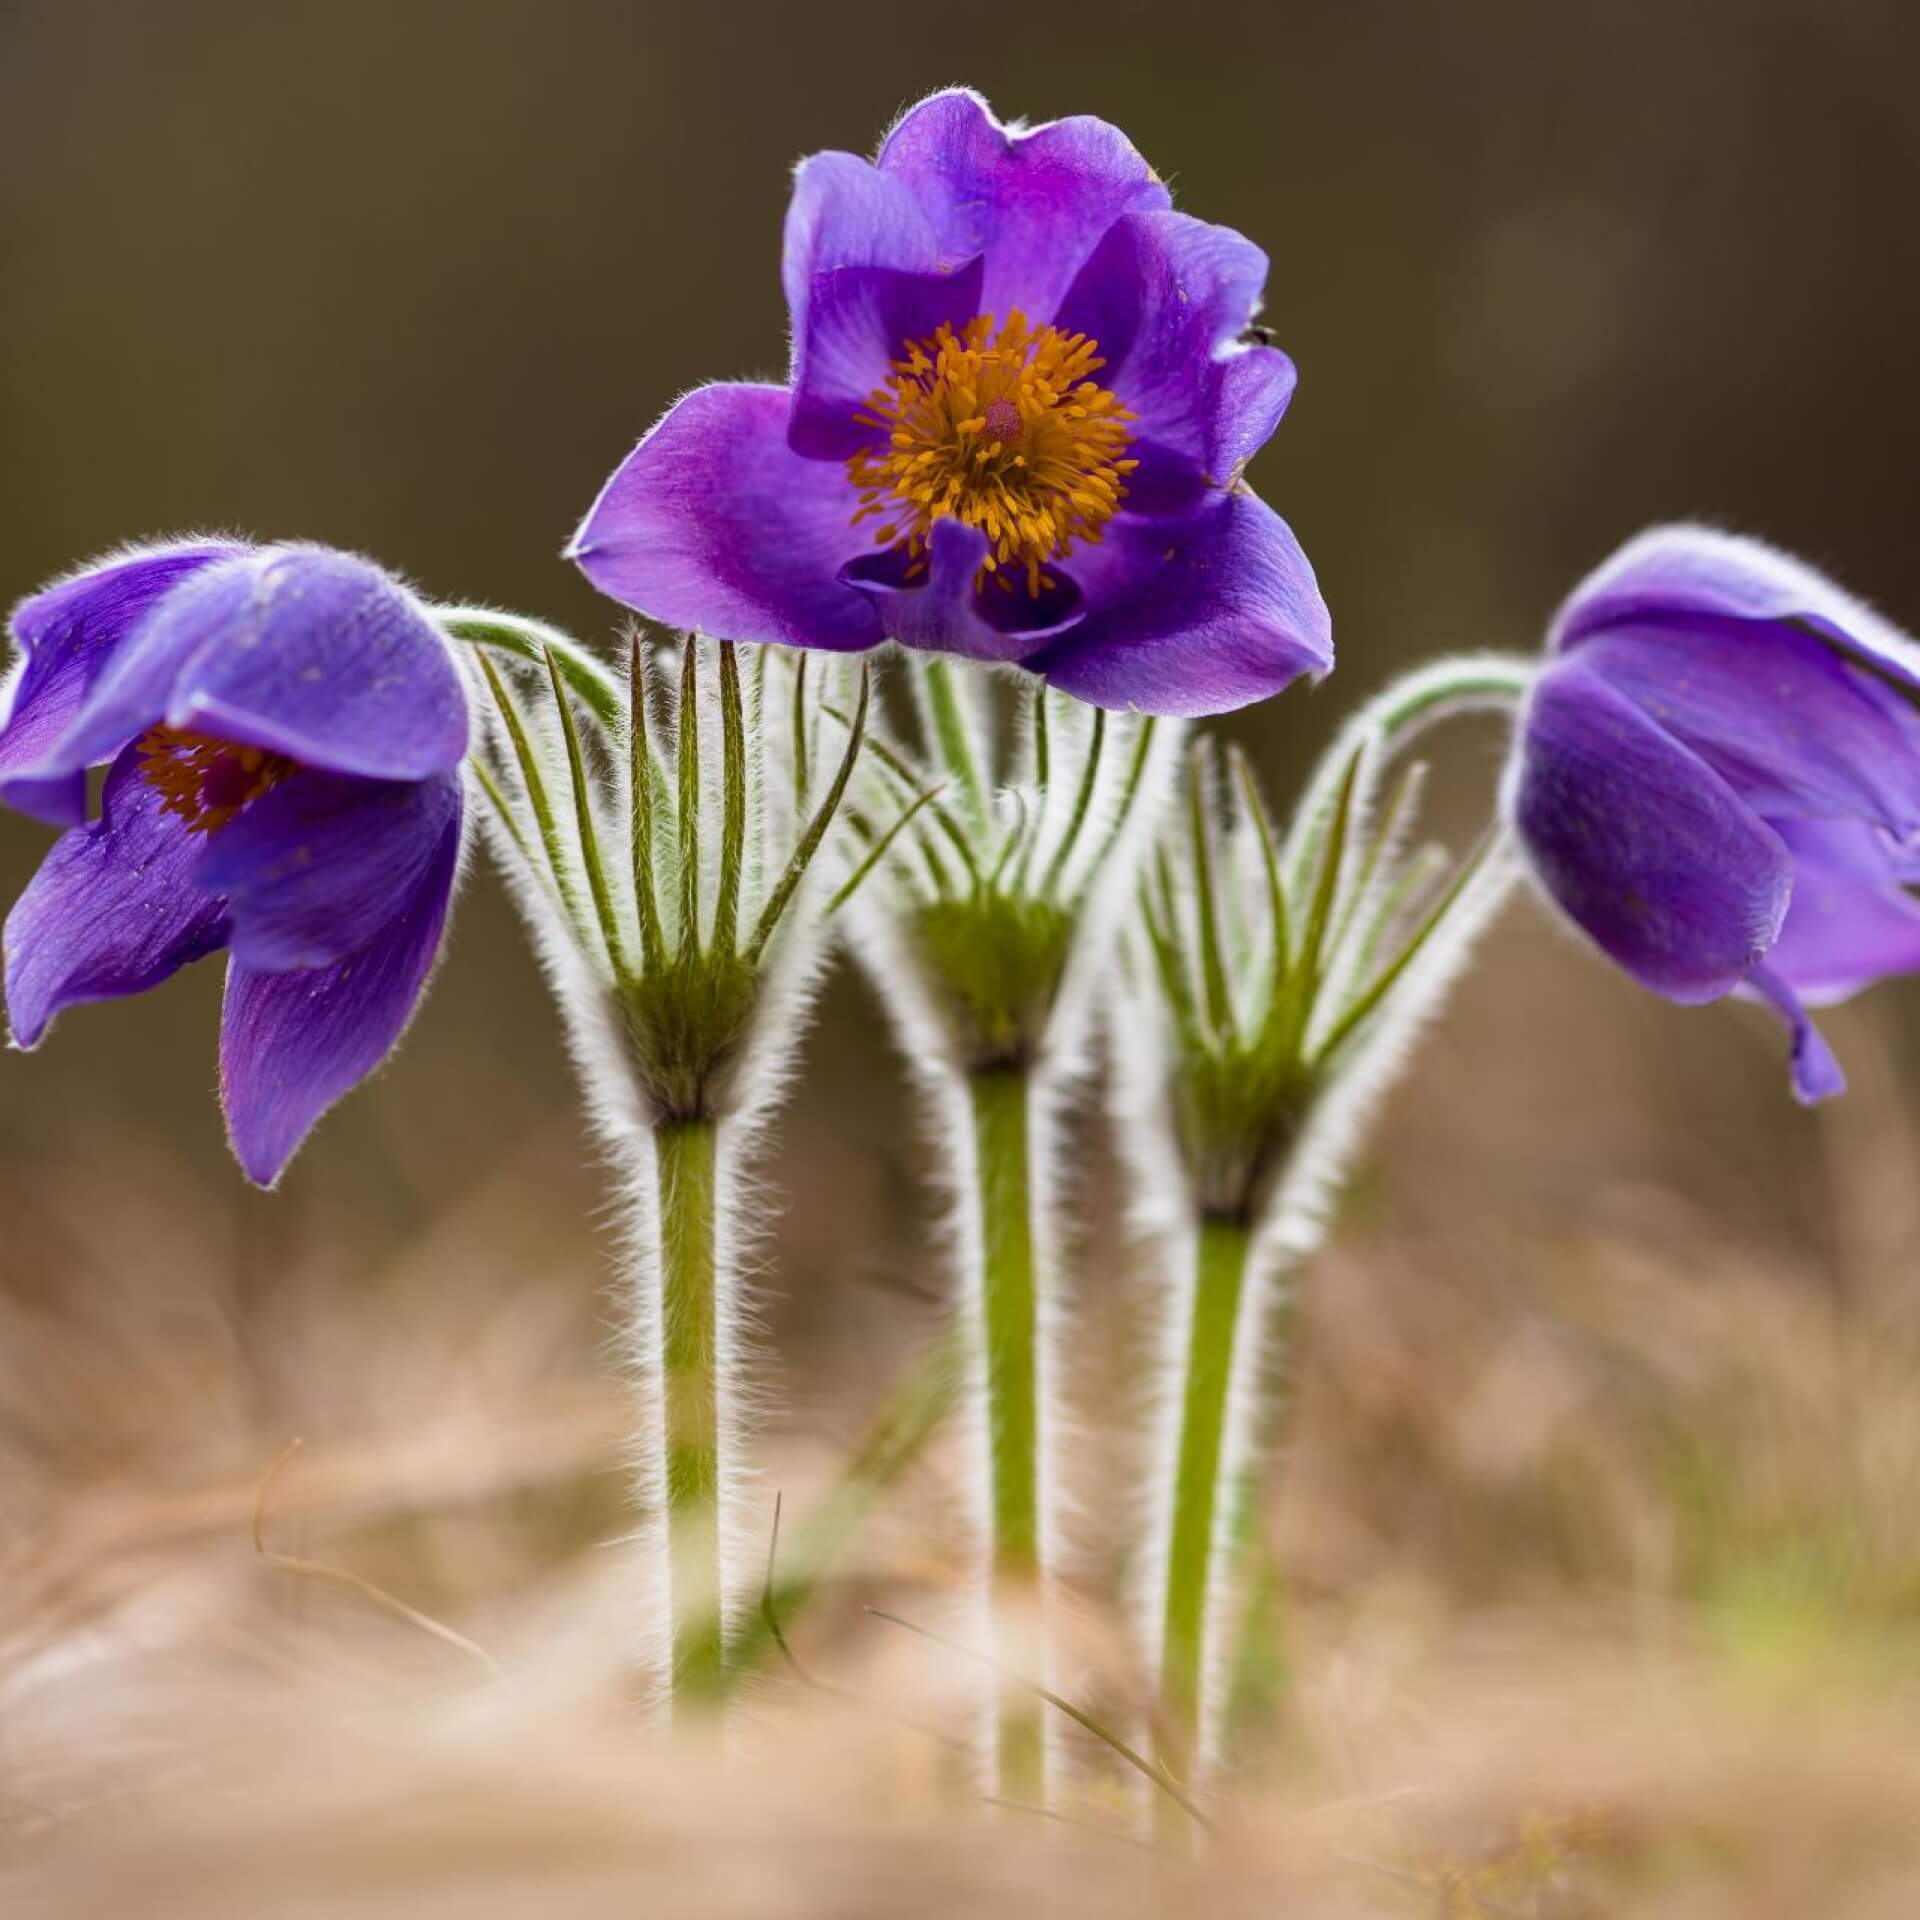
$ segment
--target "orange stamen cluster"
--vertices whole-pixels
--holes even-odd
[[[293,771],[294,763],[285,757],[256,748],[163,727],[150,728],[138,741],[141,777],[161,796],[163,811],[182,817],[190,834],[211,835],[232,821],[250,803]]]
[[[886,448],[852,456],[847,469],[862,502],[853,522],[883,516],[874,544],[886,548],[905,541],[908,580],[925,575],[931,527],[946,516],[983,531],[990,544],[977,585],[992,575],[1005,590],[1014,583],[1002,569],[1022,569],[1030,596],[1057,584],[1044,567],[1069,553],[1075,540],[1094,544],[1127,493],[1124,479],[1139,463],[1122,457],[1131,440],[1125,424],[1135,417],[1089,377],[1105,364],[1090,337],[1049,327],[1034,332],[1017,310],[997,330],[993,315],[976,317],[958,335],[947,325],[927,340],[908,342],[887,386],[875,391],[857,421],[888,433]]]

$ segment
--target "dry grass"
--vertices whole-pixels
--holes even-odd
[[[923,1460],[793,1637],[831,1694],[777,1668],[752,1695],[724,1751],[684,1736],[669,1749],[634,1713],[624,1681],[619,1425],[590,1240],[541,1206],[575,1176],[566,1140],[540,1135],[369,1264],[331,1219],[282,1244],[273,1202],[236,1229],[147,1137],[109,1138],[117,1203],[103,1212],[92,1165],[12,1188],[0,1331],[0,1911],[46,1920],[407,1915],[1154,1913],[1784,1920],[1910,1915],[1920,1901],[1920,1310],[1907,1285],[1919,1248],[1900,1105],[1870,1068],[1810,1174],[1834,1233],[1790,1236],[1682,1201],[1675,1181],[1614,1179],[1568,1206],[1461,1209],[1458,1167],[1496,1157],[1525,1117],[1443,1113],[1428,1082],[1390,1136],[1391,1204],[1368,1186],[1313,1281],[1298,1422],[1268,1531],[1288,1595],[1247,1669],[1240,1776],[1209,1805],[1222,1836],[1203,1860],[1150,1860],[1139,1844],[1141,1787],[1077,1740],[1072,1824],[982,1805],[956,1750],[974,1670],[865,1612],[870,1603],[941,1625],[958,1567],[943,1452]],[[868,1332],[840,1300],[787,1357],[796,1413],[766,1434],[767,1485],[802,1507],[930,1317],[901,1291],[866,1296]],[[1084,1483],[1075,1696],[1124,1725],[1145,1693],[1107,1599],[1128,1531],[1126,1420],[1109,1415]],[[267,1547],[348,1571],[479,1642],[499,1672],[348,1585],[262,1560],[250,1535],[260,1479],[294,1432],[307,1440],[273,1485]],[[1122,1408],[1132,1291],[1094,1295],[1080,1385],[1087,1408]],[[782,1257],[824,1242],[804,1195]]]

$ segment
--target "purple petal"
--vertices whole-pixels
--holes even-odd
[[[1181,521],[1141,520],[1125,514],[1111,522],[1100,545],[1079,550],[1073,567],[1090,609],[1076,628],[1023,661],[1067,693],[1099,706],[1189,717],[1224,712],[1273,695],[1304,673],[1318,677],[1333,666],[1331,621],[1310,566],[1287,524],[1249,491],[1237,488]]]
[[[377,779],[417,779],[456,766],[466,751],[468,723],[464,693],[445,641],[411,595],[377,567],[355,556],[313,546],[277,546],[209,567],[166,596],[104,671],[69,732],[37,770],[70,773],[151,723],[259,747],[311,767]]]
[[[1576,587],[1555,616],[1548,645],[1563,650],[1604,627],[1641,621],[1703,615],[1750,621],[1791,622],[1810,627],[1908,686],[1920,691],[1920,651],[1910,637],[1813,567],[1758,540],[1683,523],[1651,529],[1627,544]]]
[[[1749,976],[1752,992],[1779,1012],[1791,1035],[1790,1074],[1794,1094],[1802,1104],[1812,1105],[1845,1092],[1847,1083],[1835,1055],[1813,1024],[1797,993],[1770,966],[1757,966]]]
[[[804,320],[795,324],[792,410],[787,437],[794,451],[812,459],[841,461],[885,438],[885,429],[861,423],[857,417],[870,409],[872,392],[885,385],[890,367],[908,343],[930,338],[943,323],[960,330],[978,310],[981,264],[976,260],[953,274],[909,273],[882,267],[845,267],[816,275],[806,301]]]
[[[1237,344],[1258,308],[1268,269],[1266,254],[1233,230],[1169,212],[1122,217],[1104,235],[1064,298],[1057,324],[1097,341],[1105,363],[1098,376],[1136,417],[1134,448],[1143,465],[1130,484],[1130,511],[1163,511],[1162,497],[1179,507],[1193,504],[1166,488],[1170,471],[1184,471],[1199,486],[1228,487],[1277,426],[1294,386],[1293,364],[1276,349]]]
[[[210,615],[224,608],[230,623],[242,619],[252,577],[247,556],[214,563],[165,596],[104,665],[68,728],[34,766],[37,776],[69,777],[118,753],[145,730],[164,721],[177,682],[209,640]]]
[[[359,949],[388,924],[415,893],[461,808],[460,775],[447,772],[419,782],[378,782],[304,770],[265,793],[212,839],[194,875],[203,890],[226,897],[233,924],[231,947],[236,961],[255,971],[272,972],[329,966]]]
[[[872,441],[873,432],[853,422],[908,341],[928,337],[944,322],[960,328],[979,311],[981,272],[979,260],[947,260],[931,222],[909,189],[852,154],[828,152],[812,156],[798,168],[784,229],[782,275],[791,319],[793,411],[789,434],[794,450],[813,458],[844,459]]]
[[[38,765],[54,749],[122,640],[172,587],[214,561],[234,557],[247,550],[236,543],[180,542],[111,554],[20,603],[9,624],[25,655],[12,684],[5,725],[0,728],[0,800],[55,825],[75,825],[85,818],[85,777],[79,769],[47,779],[9,778],[13,770]],[[123,736],[97,758],[111,759],[127,742]]]
[[[1287,354],[1267,345],[1231,349],[1215,366],[1206,470],[1229,486],[1235,484],[1245,466],[1271,437],[1288,407],[1296,381],[1295,367]]]
[[[1057,568],[1051,572],[1056,584],[1031,596],[1018,569],[1008,569],[975,588],[990,544],[982,531],[945,517],[931,529],[927,570],[918,580],[907,579],[905,550],[901,546],[851,562],[841,577],[870,597],[889,637],[906,646],[993,661],[1021,661],[1046,640],[1074,627],[1085,612],[1078,586]]]
[[[1780,934],[1767,959],[1776,976],[1814,1005],[1831,1004],[1880,979],[1920,971],[1920,905],[1899,881],[1903,863],[1873,827],[1857,821],[1770,821],[1786,845],[1795,865],[1791,899]]]
[[[1740,983],[1771,947],[1785,916],[1793,868],[1785,845],[1709,766],[1583,665],[1570,662],[1550,670],[1537,683],[1523,718],[1507,807],[1536,876],[1552,900],[1617,964],[1652,991],[1685,1004],[1719,998]]]
[[[611,477],[567,551],[601,592],[663,624],[706,631],[741,641],[766,641],[836,650],[859,650],[880,643],[884,631],[865,597],[837,579],[839,569],[864,543],[850,523],[858,502],[841,468],[795,455],[787,441],[789,395],[780,387],[720,383],[698,389],[678,402]]]
[[[881,174],[908,186],[931,222],[943,256],[951,263],[985,256],[982,310],[1003,319],[1016,308],[1038,325],[1050,321],[1079,268],[1114,221],[1129,213],[1162,211],[1172,203],[1165,187],[1119,129],[1088,115],[1065,119],[1019,133],[999,124],[980,95],[964,89],[938,93],[909,111],[887,136],[876,163]]]
[[[1902,695],[1866,669],[1851,664],[1811,634],[1787,625],[1692,615],[1685,625],[1612,625],[1577,642],[1573,657],[1712,766],[1760,815],[1863,816],[1905,836],[1920,828],[1920,718]]]
[[[928,273],[959,264],[965,255],[947,259],[932,221],[908,187],[883,175],[868,161],[849,153],[829,151],[810,156],[798,166],[783,229],[782,280],[796,334],[804,322],[812,288],[817,277],[850,267],[878,267],[909,273]]]
[[[400,1038],[416,1007],[440,947],[459,857],[460,827],[457,815],[442,832],[441,840],[405,909],[360,952],[328,968],[293,972],[259,972],[235,958],[229,967],[221,1042],[221,1089],[233,1150],[247,1176],[262,1187],[272,1185],[319,1118],[382,1063]]]
[[[99,820],[68,831],[55,843],[7,918],[4,932],[6,1001],[14,1039],[21,1048],[35,1047],[56,1015],[74,1004],[138,994],[160,983],[184,965],[225,946],[229,931],[225,903],[196,886],[192,872],[205,846],[174,816],[163,813],[159,794],[140,776],[138,756],[131,747],[118,758],[106,781]]]

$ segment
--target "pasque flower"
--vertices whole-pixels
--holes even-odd
[[[65,1007],[144,992],[192,961],[229,950],[219,1079],[234,1150],[250,1178],[271,1185],[320,1115],[382,1062],[408,1022],[439,948],[461,848],[467,709],[461,680],[439,632],[407,590],[367,561],[322,547],[209,541],[153,546],[111,555],[20,604],[10,623],[20,650],[0,742],[0,800],[65,828],[4,923],[5,998],[15,1043],[31,1049]],[[106,767],[97,819],[87,820],[87,771]]]
[[[1266,278],[1267,258],[1240,234],[1172,211],[1168,189],[1116,127],[1082,116],[1019,132],[1001,125],[975,93],[953,90],[926,99],[892,128],[873,163],[844,152],[817,153],[799,166],[786,222],[782,273],[793,329],[790,385],[705,385],[678,402],[612,476],[569,550],[599,589],[656,620],[736,639],[855,651],[886,641],[1024,666],[1096,705],[1181,715],[1225,711],[1332,665],[1329,616],[1294,535],[1241,481],[1243,468],[1276,428],[1295,384],[1291,361],[1250,329]]]
[[[1654,993],[1687,1004],[1738,992],[1770,1002],[1791,1027],[1793,1088],[1809,1103],[1843,1090],[1844,1077],[1805,1009],[1839,1000],[1881,977],[1920,969],[1920,909],[1905,888],[1920,877],[1920,648],[1807,564],[1750,539],[1679,525],[1653,530],[1630,543],[1573,591],[1549,633],[1550,662],[1528,699],[1506,785],[1511,819],[1545,893],[1614,961]]]

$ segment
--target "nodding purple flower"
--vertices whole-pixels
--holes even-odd
[[[1808,1103],[1844,1090],[1844,1076],[1805,1008],[1834,1002],[1883,977],[1920,969],[1920,909],[1906,887],[1920,878],[1920,648],[1810,566],[1755,541],[1683,525],[1653,530],[1630,543],[1574,590],[1551,627],[1550,663],[1529,695],[1505,794],[1514,828],[1546,893],[1612,959],[1650,990],[1683,1004],[1739,993],[1771,1003],[1791,1028],[1793,1088]]]
[[[949,90],[910,110],[870,162],[844,152],[817,153],[799,166],[786,221],[782,275],[793,327],[790,385],[710,384],[681,399],[612,476],[568,551],[600,590],[656,620],[733,639],[857,651],[884,641],[1021,665],[1094,705],[1191,716],[1239,707],[1332,666],[1330,621],[1310,567],[1287,525],[1242,484],[1242,470],[1279,424],[1295,383],[1293,364],[1252,326],[1268,270],[1265,254],[1237,233],[1172,211],[1168,190],[1118,129],[1086,116],[1019,131],[1001,125],[976,93]]]
[[[441,635],[411,594],[370,562],[322,547],[205,541],[147,547],[111,555],[21,603],[10,624],[20,650],[0,738],[0,800],[66,829],[5,920],[4,989],[14,1042],[31,1049],[67,1006],[141,993],[202,956],[229,950],[219,1078],[233,1149],[250,1179],[271,1185],[319,1117],[385,1059],[412,1015],[440,945],[460,854],[468,715],[461,680]],[[107,767],[97,820],[87,820],[87,771]]]

